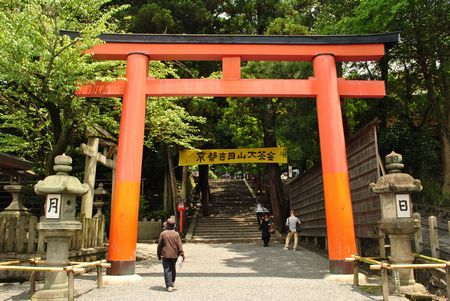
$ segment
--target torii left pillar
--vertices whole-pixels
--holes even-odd
[[[145,122],[146,100],[146,87],[148,72],[149,58],[146,53],[128,53],[127,60],[126,74],[127,80],[123,96],[122,111],[116,168],[117,172],[114,182],[114,190],[111,211],[111,220],[115,222],[110,224],[110,240],[107,258],[112,267],[106,271],[108,275],[135,275],[135,269],[139,200]]]

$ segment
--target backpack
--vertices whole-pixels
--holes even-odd
[[[301,230],[301,226],[300,222],[297,222],[296,225],[296,232],[300,232]]]

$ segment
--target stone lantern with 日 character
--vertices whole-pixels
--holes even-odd
[[[391,252],[390,261],[394,264],[411,264],[414,260],[411,244],[411,235],[420,229],[420,220],[414,219],[413,215],[411,193],[421,191],[422,187],[420,180],[414,179],[411,175],[400,172],[403,167],[401,155],[391,151],[385,158],[387,174],[379,178],[376,183],[371,183],[369,186],[371,191],[380,195],[381,212],[382,218],[379,222],[379,229],[388,236],[390,240],[390,248]],[[398,272],[398,279],[400,287],[400,291],[404,293],[417,292],[422,292],[426,289],[420,284],[415,282],[413,271],[412,269],[400,269]]]
[[[35,192],[39,195],[46,195],[45,206],[45,215],[38,224],[37,228],[45,237],[47,241],[46,261],[49,266],[57,266],[62,267],[69,265],[68,254],[70,238],[74,235],[75,231],[80,230],[82,226],[80,222],[75,220],[76,206],[76,197],[85,194],[88,190],[88,184],[83,184],[75,177],[68,174],[72,169],[72,158],[64,154],[54,158],[54,170],[56,174],[47,177],[35,185]],[[44,288],[38,291],[32,296],[32,300],[67,300],[68,296],[68,288],[67,276],[65,272],[46,272]]]

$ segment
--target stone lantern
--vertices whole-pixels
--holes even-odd
[[[101,182],[97,188],[94,192],[95,200],[93,204],[96,207],[97,211],[95,215],[95,217],[102,215],[101,209],[105,202],[104,201],[104,197],[110,194],[109,192],[105,190],[102,183]]]
[[[404,166],[402,163],[402,155],[392,152],[385,157],[385,166],[387,174],[379,178],[376,183],[370,183],[370,190],[380,195],[381,209],[382,218],[379,222],[379,229],[389,237],[391,253],[390,260],[393,264],[409,264],[413,263],[414,259],[411,243],[411,237],[420,227],[420,220],[413,219],[411,193],[421,191],[422,187],[420,180],[415,179],[408,174],[400,172]],[[401,292],[405,293],[414,292],[424,292],[425,288],[420,284],[416,283],[412,269],[398,269]]]
[[[69,242],[75,231],[80,230],[82,226],[80,222],[75,220],[76,204],[76,199],[77,195],[84,195],[88,190],[88,185],[80,183],[78,179],[68,174],[72,169],[72,158],[64,154],[54,158],[54,170],[57,174],[49,176],[35,185],[35,193],[39,195],[46,195],[45,207],[45,215],[38,224],[37,228],[47,241],[46,261],[49,266],[56,266],[63,267],[69,264],[68,258]],[[68,296],[68,287],[67,274],[64,272],[46,272],[45,277],[45,283],[43,289],[38,291],[32,296],[32,300],[67,300]]]
[[[12,198],[10,205],[1,212],[0,211],[0,216],[29,216],[30,214],[29,210],[23,205],[23,193],[29,190],[27,187],[21,184],[20,176],[18,177],[12,177],[10,184],[3,187],[5,191],[11,194]]]

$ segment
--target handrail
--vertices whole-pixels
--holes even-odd
[[[417,258],[434,263],[410,264],[392,264],[385,261],[381,258],[377,257],[364,257],[356,255],[353,255],[349,258],[345,258],[346,262],[354,262],[354,285],[357,286],[359,285],[359,281],[358,277],[359,271],[359,262],[369,264],[370,270],[381,270],[382,282],[383,301],[389,301],[388,278],[387,270],[391,270],[393,271],[403,269],[446,269],[447,295],[450,296],[450,261],[448,261],[415,253],[413,257]],[[375,260],[377,259],[381,259],[381,261]]]
[[[36,272],[63,272],[67,273],[68,279],[68,301],[74,301],[74,276],[78,274],[82,274],[86,273],[88,268],[93,267],[97,267],[97,287],[100,288],[103,286],[103,277],[102,279],[103,268],[109,268],[112,266],[105,259],[92,262],[69,262],[69,266],[59,267],[36,267],[36,264],[47,264],[39,258],[33,258],[26,260],[17,260],[5,262],[0,262],[0,270],[23,271],[27,271],[31,272],[29,280],[30,284],[30,295],[34,294],[36,290]],[[26,263],[29,262],[31,266],[21,266],[16,264]]]

